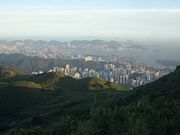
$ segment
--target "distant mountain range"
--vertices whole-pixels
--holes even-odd
[[[54,73],[44,73],[40,75],[31,75],[15,69],[7,67],[1,67],[0,70],[0,126],[3,135],[12,135],[16,134],[21,135],[28,134],[47,135],[51,134],[56,135],[77,135],[83,134],[92,135],[112,135],[124,134],[129,135],[141,134],[166,135],[178,135],[180,129],[179,125],[180,119],[180,66],[173,72],[154,82],[138,88],[132,91],[120,86],[94,77],[77,80],[65,75],[60,72]]]

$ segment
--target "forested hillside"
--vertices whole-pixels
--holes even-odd
[[[73,135],[143,135],[178,135],[180,132],[179,122],[180,124],[180,103],[179,98],[180,84],[179,86],[180,78],[180,69],[178,66],[175,71],[154,82],[138,88],[132,91],[112,83],[95,78],[87,78],[80,80],[74,79],[59,72],[57,73],[46,73],[39,75],[30,75],[26,73],[20,74],[16,74],[7,78],[1,75],[0,92],[0,120],[1,134],[6,135]],[[17,70],[5,67],[7,68],[2,68],[1,72],[8,70],[17,71]]]

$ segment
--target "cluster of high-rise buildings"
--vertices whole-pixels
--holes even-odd
[[[158,79],[168,73],[169,73],[169,70],[164,69],[160,69],[150,68],[144,66],[134,67],[133,66],[129,64],[122,66],[120,66],[118,67],[113,64],[104,64],[104,68],[100,70],[96,71],[95,69],[83,68],[79,67],[71,66],[68,64],[63,67],[55,67],[49,70],[48,72],[61,72],[65,73],[65,74],[75,78],[78,79],[89,77],[93,77],[94,76],[99,78],[105,80],[115,83],[122,84],[133,87],[140,86]],[[44,72],[40,71],[38,72],[33,72],[33,74],[40,74]]]

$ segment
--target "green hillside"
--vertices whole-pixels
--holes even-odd
[[[180,103],[179,98],[180,84],[179,86],[180,78],[180,69],[178,66],[175,71],[154,82],[138,88],[133,91],[129,91],[125,88],[115,84],[95,78],[95,77],[78,80],[74,79],[59,72],[57,73],[46,73],[39,75],[31,75],[25,74],[18,76],[14,76],[2,79],[0,85],[0,129],[3,135],[122,135],[179,135],[180,131]]]
[[[48,73],[44,72],[43,74],[35,75],[25,74],[24,72],[16,70],[17,69],[6,67],[2,67],[0,71],[1,75],[1,82],[12,84],[17,87],[31,88],[35,88],[47,90],[56,90],[59,88],[76,89],[76,90],[80,89],[91,90],[102,90],[111,89],[123,91],[127,91],[127,89],[118,85],[118,84],[108,82],[95,77],[85,78],[79,80],[73,79],[74,78],[68,76],[63,73],[59,72],[52,72]]]
[[[25,72],[20,71],[10,67],[1,67],[0,65],[0,79],[4,79],[11,78],[16,76],[20,76],[25,75]]]
[[[25,81],[19,81],[12,84],[16,87],[23,88],[27,88],[38,89],[42,89],[42,86],[39,84],[33,83],[35,82]]]
[[[86,89],[93,90],[100,90],[111,89],[123,91],[127,91],[127,89],[118,85],[118,84],[113,83],[103,80],[100,79],[96,77],[91,77],[89,78],[85,78],[80,80],[79,82],[82,84],[83,84],[84,87],[86,87]]]
[[[114,84],[108,83],[99,79],[93,78],[89,78],[85,79],[77,80],[65,75],[60,72],[55,73],[44,73],[39,75],[35,75],[21,74],[21,76],[12,76],[11,78],[7,78],[1,79],[0,88],[0,108],[2,108],[0,112],[0,119],[1,121],[0,126],[3,127],[11,125],[11,123],[15,123],[16,127],[20,123],[24,121],[30,121],[35,116],[44,115],[48,117],[60,117],[60,113],[67,114],[79,115],[89,111],[91,106],[95,103],[98,98],[102,98],[111,96],[115,96],[118,93],[121,97],[120,87]],[[91,92],[89,87],[92,81],[95,83],[99,84],[103,82],[103,93]],[[100,90],[99,86],[93,86],[93,91]],[[12,72],[17,70],[11,68]],[[109,102],[108,99],[103,102]],[[122,88],[123,90],[127,90],[126,88]],[[19,70],[18,73],[22,73]],[[113,91],[110,89],[114,89]]]

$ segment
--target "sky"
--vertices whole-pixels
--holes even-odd
[[[178,39],[180,34],[180,0],[90,0],[88,1],[82,0],[17,0],[0,0],[0,39],[5,38],[58,38],[63,37],[68,38],[88,37],[121,38],[125,38],[129,39],[134,38],[141,38]]]

